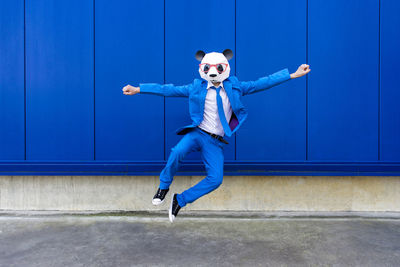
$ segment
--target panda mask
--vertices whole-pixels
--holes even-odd
[[[214,83],[218,83],[222,82],[229,77],[230,73],[230,66],[228,61],[233,57],[233,52],[229,49],[223,50],[223,53],[213,52],[205,54],[206,53],[201,50],[197,52],[195,56],[197,60],[201,62],[199,65],[199,71],[201,78],[210,82]]]

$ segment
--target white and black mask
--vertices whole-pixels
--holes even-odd
[[[230,73],[230,66],[228,61],[233,57],[233,52],[229,49],[223,50],[223,53],[213,52],[205,54],[206,53],[201,50],[197,52],[195,56],[197,60],[201,62],[199,66],[199,72],[201,77],[206,80],[210,82],[215,83],[222,82],[229,77]]]

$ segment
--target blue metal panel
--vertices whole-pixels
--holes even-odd
[[[25,156],[24,117],[24,0],[5,0],[0,2],[0,160],[24,160]]]
[[[29,0],[26,4],[26,23],[27,83],[26,87],[27,99],[27,160],[93,160],[94,152],[93,137],[94,133],[93,122],[94,105],[93,84],[93,0],[61,0],[57,1]]]
[[[122,94],[122,87],[128,84],[135,86],[142,82],[149,82],[164,83],[164,11],[163,0],[151,1],[137,1],[121,0],[115,1],[95,0],[95,90],[96,108],[95,119],[96,160],[164,160],[164,97],[141,95],[127,96]]]
[[[400,92],[399,74],[400,72],[400,24],[400,2],[397,0],[386,0],[381,2],[381,89],[381,129],[380,136],[381,160],[387,161],[400,160],[400,110],[399,106]]]
[[[235,50],[235,4],[234,0],[226,1],[219,0],[193,1],[180,0],[176,1],[166,0],[166,25],[165,56],[166,60],[165,65],[166,83],[172,83],[178,85],[192,83],[194,78],[199,78],[198,67],[199,62],[193,57],[197,50],[202,50],[206,52],[221,52],[228,48]],[[184,98],[166,98],[166,158],[170,153],[171,149],[182,137],[175,134],[176,129],[191,122],[189,114],[188,103],[188,99]],[[225,147],[225,159],[234,159],[235,141],[235,137],[227,138],[230,144]],[[200,153],[192,153],[185,159],[190,160],[196,160],[200,159]],[[235,74],[235,66],[233,58],[230,62],[231,68],[231,73]]]
[[[125,96],[121,90],[124,85],[148,82],[187,84],[199,76],[194,53],[200,49],[210,52],[231,48],[236,55],[231,61],[232,75],[236,74],[240,80],[253,80],[287,67],[292,72],[305,61],[307,52],[312,71],[308,78],[308,90],[305,78],[296,79],[264,92],[242,98],[250,114],[236,136],[237,152],[235,161],[235,136],[226,149],[225,175],[400,175],[400,114],[397,103],[400,96],[397,78],[400,41],[399,2],[394,0],[337,1],[297,0],[246,1],[242,0],[193,2],[181,0],[132,1],[78,0],[27,0],[24,18],[24,0],[0,0],[0,125],[0,175],[159,175],[172,148],[182,137],[175,134],[176,128],[190,123],[187,98],[165,98],[147,95]],[[177,175],[204,175],[204,168],[197,154],[191,154]],[[26,146],[28,162],[24,162],[24,19],[26,23]],[[381,42],[379,51],[379,5],[381,1]],[[382,60],[379,78],[379,52]],[[382,162],[377,162],[379,150]]]
[[[330,1],[309,0],[309,61],[312,72],[309,78],[309,160],[360,161],[374,161],[378,159],[378,95],[379,17],[379,0],[351,1],[344,0]]]
[[[306,1],[292,0],[257,1],[237,0],[237,75],[239,79],[244,81],[257,79],[271,74],[284,68],[288,68],[290,72],[294,72],[300,64],[306,63]],[[302,77],[253,95],[243,97],[243,101],[248,110],[249,116],[237,134],[237,160],[271,161],[296,160],[302,161],[306,159],[306,79]]]

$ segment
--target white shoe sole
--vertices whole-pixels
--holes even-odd
[[[170,206],[169,209],[169,219],[171,223],[174,221],[175,217],[172,213],[172,207],[174,196],[175,195],[172,195],[171,200]]]
[[[161,201],[160,199],[153,199],[152,202],[152,204],[157,206],[158,205],[162,204],[163,203],[165,199]]]

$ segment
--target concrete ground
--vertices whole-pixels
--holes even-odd
[[[172,266],[332,266],[400,266],[400,219],[390,218],[336,217],[327,218],[309,217],[277,217],[203,216],[194,214],[178,217],[176,222],[169,224],[166,214],[117,216],[95,215],[16,215],[4,214],[0,216],[0,266]]]

